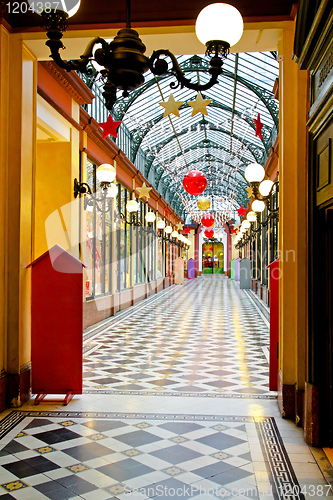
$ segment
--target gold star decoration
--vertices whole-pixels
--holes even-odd
[[[248,191],[248,196],[246,197],[251,198],[253,195],[253,189],[251,185],[250,187],[246,188],[247,193]]]
[[[144,182],[141,188],[136,188],[136,189],[139,193],[139,199],[143,197],[146,197],[148,200],[150,196],[151,186],[149,189],[147,186]]]
[[[194,116],[198,113],[202,113],[204,115],[208,115],[207,109],[206,108],[212,101],[212,99],[203,99],[203,98],[200,92],[199,92],[196,97],[195,101],[188,102],[188,105],[192,107],[193,108],[191,116],[193,117]]]
[[[171,114],[172,113],[177,116],[180,117],[178,108],[185,102],[183,101],[175,101],[173,94],[170,94],[168,101],[164,101],[159,103],[165,109],[164,112],[163,117],[165,117]]]
[[[178,231],[182,231],[183,230],[183,226],[180,222],[178,225],[177,223],[177,227],[176,225]]]

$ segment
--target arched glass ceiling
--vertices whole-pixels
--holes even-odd
[[[192,117],[192,108],[187,104],[196,98],[197,92],[184,88],[171,89],[169,84],[176,80],[173,76],[156,77],[148,72],[146,78],[146,83],[127,98],[119,98],[114,109],[116,119],[121,119],[132,136],[133,142],[130,159],[135,163],[137,154],[140,149],[145,153],[146,161],[144,173],[155,187],[184,218],[189,214],[196,220],[200,213],[196,207],[197,197],[191,196],[183,189],[182,182],[184,176],[192,167],[200,170],[206,175],[208,183],[203,195],[211,199],[211,210],[226,212],[227,219],[228,213],[247,201],[246,182],[243,175],[245,166],[254,161],[264,164],[270,149],[277,135],[278,125],[278,104],[271,92],[278,74],[278,63],[274,53],[243,53],[229,55],[223,66],[223,73],[219,78],[219,84],[202,93],[203,99],[212,99],[212,103],[207,107],[208,116],[204,116],[200,113]],[[207,73],[208,61],[202,56],[180,56],[178,60],[187,77],[202,84],[210,79]],[[179,109],[180,117],[172,115],[163,118],[164,109],[158,104],[163,100],[167,101],[171,92],[176,101],[184,101]],[[259,112],[263,124],[262,140],[255,136],[255,125],[254,120]]]
[[[203,98],[213,100],[207,107],[208,117],[199,113],[192,117],[192,109],[187,102],[195,100],[197,92],[184,88],[171,89],[170,84],[176,80],[172,75],[156,77],[149,72],[145,75],[145,84],[125,98],[119,96],[113,110],[114,119],[121,120],[123,129],[128,131],[131,138],[131,146],[128,157],[137,166],[139,157],[144,159],[144,166],[140,168],[149,181],[185,220],[189,214],[195,221],[202,213],[196,207],[197,197],[191,196],[183,189],[182,180],[187,171],[193,168],[200,170],[206,175],[208,183],[203,195],[211,199],[211,210],[217,213],[222,213],[221,220],[227,219],[236,208],[247,203],[246,181],[244,179],[244,168],[250,163],[255,161],[264,165],[278,132],[278,103],[274,98],[272,91],[275,81],[278,76],[278,64],[275,53],[250,53],[230,54],[224,63],[222,74],[217,85],[202,93]],[[204,84],[210,79],[207,70],[210,62],[203,56],[180,56],[178,61],[187,78]],[[164,108],[158,104],[163,101],[167,101],[171,93],[176,101],[184,101],[179,110],[180,116],[169,115],[163,118]],[[263,124],[262,140],[255,136],[255,123],[258,113]]]

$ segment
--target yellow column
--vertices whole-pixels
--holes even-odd
[[[4,27],[0,25],[0,107],[1,111],[0,122],[0,161],[1,165],[0,172],[0,218],[2,226],[2,237],[0,241],[0,275],[2,278],[0,281],[0,393],[4,394],[5,390],[7,365],[7,357],[6,353],[7,349],[7,274],[6,270],[7,254],[7,235],[8,227],[7,223],[8,219],[7,213],[8,193],[7,187],[8,183],[8,131],[9,109],[9,55],[10,35]],[[0,411],[6,406],[4,395],[0,400]]]
[[[9,58],[10,64],[6,74],[2,76],[8,81],[8,143],[3,145],[6,150],[7,161],[2,165],[8,171],[6,188],[8,192],[7,212],[5,216],[5,226],[7,217],[7,230],[5,236],[5,240],[7,256],[6,263],[8,278],[8,302],[6,328],[7,332],[7,367],[9,394],[9,402],[14,406],[19,405],[29,396],[30,378],[30,311],[31,307],[30,294],[30,270],[26,270],[26,266],[31,262],[33,254],[33,226],[32,222],[33,188],[35,171],[36,119],[36,60],[32,53],[24,46],[17,35],[9,35]]]
[[[279,251],[281,275],[280,284],[280,328],[279,351],[279,403],[282,415],[288,418],[294,418],[298,421],[301,410],[302,391],[304,390],[306,361],[305,357],[306,339],[307,295],[307,199],[306,176],[307,171],[306,150],[307,88],[308,77],[307,72],[299,70],[298,66],[291,60],[293,50],[294,30],[285,28],[279,45],[280,67],[280,146],[279,171],[280,193],[280,220]]]

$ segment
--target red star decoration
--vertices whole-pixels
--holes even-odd
[[[189,234],[191,230],[189,227],[185,227],[183,231],[184,234]]]
[[[256,126],[255,135],[256,137],[258,136],[262,141],[262,129],[263,125],[260,121],[260,115],[258,112],[257,119],[254,119],[255,124]]]
[[[237,233],[237,229],[235,228],[231,228],[231,232],[232,234],[236,234]]]
[[[245,216],[246,212],[246,210],[243,206],[243,204],[238,210],[237,208],[238,215],[241,216]]]
[[[169,215],[168,209],[166,208],[165,207],[164,212],[165,217],[168,217]]]
[[[121,123],[121,121],[113,121],[112,115],[110,114],[106,122],[102,123],[98,123],[104,131],[103,134],[102,139],[105,139],[108,135],[112,135],[113,137],[117,138],[117,133],[116,129]]]

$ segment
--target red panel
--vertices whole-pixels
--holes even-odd
[[[70,391],[81,395],[82,389],[83,299],[83,286],[82,263],[59,246],[55,246],[48,252],[31,264],[32,268],[32,345],[31,349],[32,371],[32,392],[37,393],[41,391],[50,394],[64,394]]]
[[[278,366],[278,353],[279,331],[279,284],[280,276],[279,259],[277,259],[268,266],[266,267],[270,269],[270,355],[269,378],[269,389],[275,391],[277,390]]]

